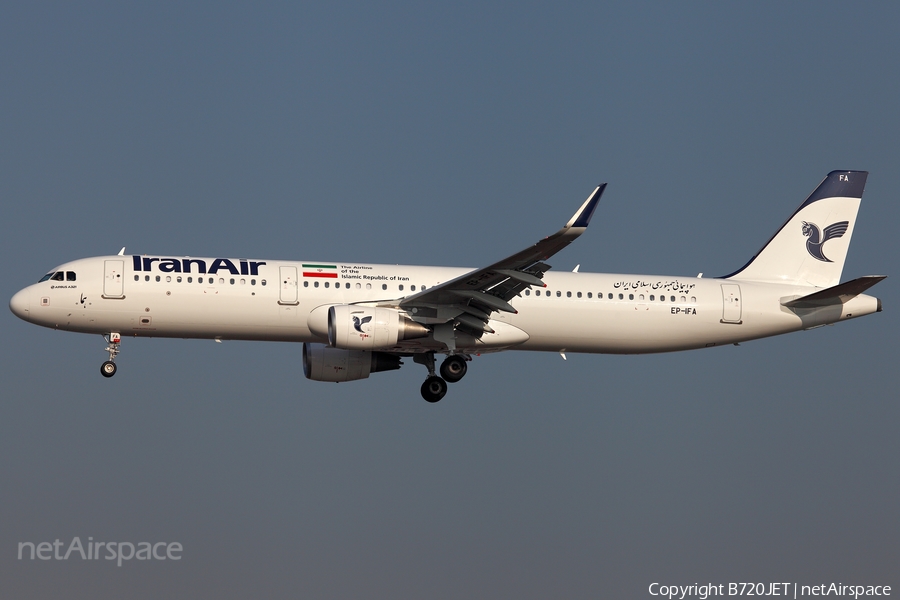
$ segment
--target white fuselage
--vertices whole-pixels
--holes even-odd
[[[153,258],[120,255],[81,259],[59,266],[53,271],[65,273],[62,281],[50,279],[23,289],[9,302],[14,313],[32,323],[68,331],[128,336],[322,342],[328,341],[310,330],[311,313],[329,305],[391,303],[471,271],[464,268],[203,258]],[[814,292],[815,287],[687,277],[552,272],[544,274],[545,289],[531,289],[510,301],[518,313],[495,312],[489,324],[497,333],[486,333],[479,339],[461,337],[455,351],[476,353],[507,349],[599,353],[644,353],[683,350],[722,345],[799,330],[873,313],[879,308],[876,298],[862,294],[843,304],[801,310],[783,307],[781,302]],[[409,341],[394,347],[395,352],[446,351],[447,347],[431,338]],[[410,313],[411,319],[427,322]]]

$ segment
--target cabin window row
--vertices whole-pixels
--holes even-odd
[[[195,279],[191,276],[175,276],[173,280],[177,283],[187,282],[192,284]],[[215,284],[215,277],[196,277],[197,283],[204,284]],[[62,272],[47,274],[41,281],[52,279],[62,281]],[[228,281],[230,285],[246,285],[248,280],[244,278],[236,279],[231,277]],[[170,275],[164,276],[156,275],[153,279],[157,282],[172,282],[174,277]],[[423,291],[427,289],[425,285],[419,286],[414,284],[409,286],[410,291],[414,292],[418,290]],[[68,272],[70,282],[75,280],[75,272]],[[333,287],[331,282],[325,281],[322,287],[327,288]],[[334,282],[333,286],[336,290],[341,288],[341,282]],[[320,281],[312,281],[314,289],[320,287]],[[310,280],[303,280],[303,287],[310,287]],[[372,283],[365,283],[365,290],[372,290]],[[257,279],[249,279],[250,285],[257,285]],[[266,279],[260,279],[259,284],[263,286],[267,285]],[[141,275],[135,274],[134,281],[141,281]],[[351,282],[344,283],[345,289],[351,289]],[[151,281],[151,275],[144,275],[144,281]],[[225,284],[225,278],[218,278],[218,284]],[[398,291],[404,291],[404,284],[398,284]],[[363,288],[361,283],[356,283],[355,288],[359,290]],[[388,290],[388,284],[382,284],[382,290]]]
[[[197,283],[204,284],[215,284],[215,277],[197,277]],[[188,283],[193,283],[195,279],[191,276],[184,277],[180,276],[175,276],[174,281],[181,284],[184,280]],[[231,278],[228,280],[230,285],[246,285],[248,280],[244,278],[237,279]],[[164,277],[164,281],[168,283],[173,281],[173,276],[169,275]],[[159,275],[155,275],[155,282],[163,281],[163,277]],[[258,281],[261,286],[266,286],[267,282],[264,278]],[[257,279],[250,279],[249,283],[253,286],[257,285]],[[151,275],[144,275],[144,281],[151,281]],[[224,285],[225,283],[225,278],[218,278],[218,283]],[[134,274],[134,281],[140,281],[140,275]]]
[[[649,294],[649,301],[670,302],[687,302],[688,298],[683,295],[679,296],[673,295],[667,297],[664,293],[659,295],[653,294]],[[597,299],[604,299],[604,297],[610,300],[616,299],[621,300],[625,300],[625,293],[620,293],[616,294],[612,293],[607,293],[605,297],[603,292],[595,294]],[[643,301],[647,300],[644,294],[640,294],[628,293],[626,299]],[[554,292],[547,290],[543,290],[543,296],[548,297],[552,296]],[[566,298],[573,298],[573,291],[565,291]],[[582,292],[574,292],[575,298],[581,298],[584,296]],[[542,296],[542,290],[534,290],[534,296]],[[591,299],[594,297],[592,292],[586,292],[586,298]],[[556,291],[554,296],[562,297],[563,291]],[[531,296],[531,290],[525,289],[525,296]],[[696,303],[696,297],[691,295],[690,303]]]

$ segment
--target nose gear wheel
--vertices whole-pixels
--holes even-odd
[[[108,345],[105,349],[109,354],[109,359],[102,364],[100,370],[101,373],[104,377],[109,378],[115,375],[117,368],[115,361],[116,357],[120,351],[120,343],[121,337],[119,333],[112,332],[108,335],[103,336]]]

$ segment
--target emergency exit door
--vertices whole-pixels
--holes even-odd
[[[279,304],[295,305],[298,304],[298,272],[297,267],[293,266],[279,266],[280,282]]]

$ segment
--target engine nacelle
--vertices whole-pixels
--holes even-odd
[[[305,376],[309,379],[317,381],[336,382],[343,382],[368,378],[371,372],[375,372],[399,369],[402,363],[400,357],[388,353],[339,349],[316,343],[303,343],[303,368]]]
[[[328,335],[329,343],[332,347],[354,350],[370,350],[395,346],[398,341],[427,337],[431,331],[424,326],[402,315],[399,311],[387,308],[378,308],[349,305],[334,305],[328,309]]]

